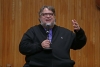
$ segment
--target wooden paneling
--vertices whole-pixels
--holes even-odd
[[[95,0],[0,0],[0,66],[5,67],[10,64],[11,66],[12,67],[22,67],[25,62],[24,56],[21,54],[20,54],[18,49],[21,38],[28,28],[37,24],[39,24],[38,17],[38,12],[41,6],[46,5],[50,5],[55,7],[56,11],[56,24],[67,28],[71,30],[73,30],[72,22],[71,21],[72,19],[76,19],[77,21],[84,30],[87,36],[87,42],[86,46],[85,46],[80,50],[75,50],[77,51],[71,50],[71,55],[72,59],[76,61],[75,67],[100,67],[100,43],[99,45],[100,39],[100,11],[96,6]]]
[[[0,67],[2,64],[2,60],[1,62],[2,58],[2,23],[3,25],[2,20],[2,16],[1,18],[2,14],[1,11],[2,13],[1,8],[1,0],[0,1],[0,58],[1,56],[0,61]]]

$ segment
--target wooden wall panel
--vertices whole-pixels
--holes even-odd
[[[28,28],[37,24],[39,24],[38,17],[38,12],[41,6],[46,5],[50,5],[55,7],[56,11],[56,24],[67,28],[73,31],[73,28],[71,20],[74,19],[76,19],[80,25],[84,30],[87,36],[87,42],[86,46],[85,46],[80,50],[75,50],[77,51],[71,50],[71,55],[72,59],[76,61],[75,67],[100,67],[100,47],[99,43],[100,39],[100,16],[100,11],[96,6],[95,0],[0,0],[0,66],[5,67],[10,64],[11,66],[12,67],[22,67],[25,62],[24,57],[22,54],[20,54],[18,49],[21,38]]]
[[[1,0],[0,1],[0,58],[1,56],[0,61],[0,67],[2,64],[2,23],[3,25],[2,20],[2,16],[1,18],[2,14],[1,11],[2,13],[1,8],[2,10],[1,5]]]

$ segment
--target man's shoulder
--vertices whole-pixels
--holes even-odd
[[[36,30],[39,25],[35,25],[33,26],[32,26],[29,28],[28,29],[26,32],[30,32],[34,31],[35,28]]]
[[[37,28],[41,25],[34,25],[29,28],[30,29],[32,29]]]

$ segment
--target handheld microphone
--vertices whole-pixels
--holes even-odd
[[[47,22],[46,27],[47,38],[49,41],[49,32],[51,25],[52,24],[48,23]],[[50,48],[45,48],[45,50],[51,50],[53,48],[48,47]]]

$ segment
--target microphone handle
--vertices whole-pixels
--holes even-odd
[[[49,41],[49,33],[47,33],[47,38]]]
[[[48,48],[44,48],[44,50],[51,50],[53,48],[50,47]],[[47,34],[47,38],[49,41],[49,31]]]

